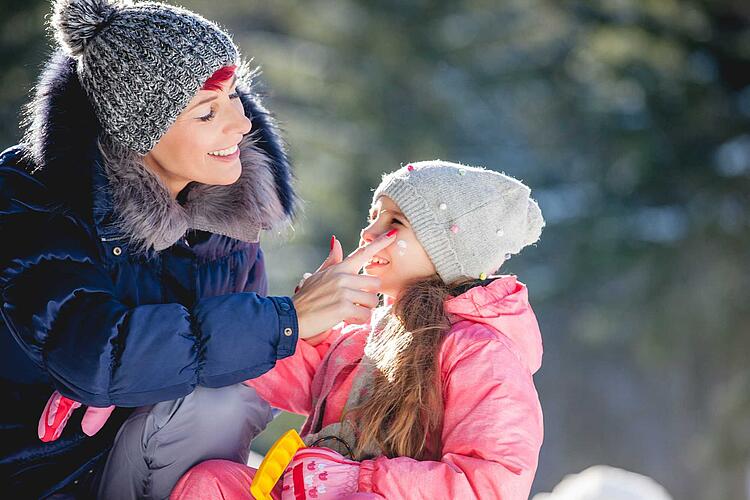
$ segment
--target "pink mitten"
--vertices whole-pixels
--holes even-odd
[[[48,400],[38,423],[38,437],[44,442],[54,441],[59,437],[64,429],[67,422],[74,410],[81,406],[79,403],[63,396],[56,390]]]
[[[113,404],[112,406],[102,408],[96,407],[88,407],[82,419],[81,426],[84,433],[89,436],[95,435],[104,425],[115,408]]]
[[[338,453],[327,448],[318,447],[316,448],[303,448],[298,451],[284,473],[282,487],[282,500],[332,500],[357,492],[359,472],[359,462],[348,460]]]
[[[38,437],[44,442],[49,442],[58,439],[62,433],[70,417],[75,410],[81,406],[80,403],[63,396],[56,390],[49,399],[38,422]],[[81,425],[85,434],[92,436],[101,429],[106,422],[115,407],[114,405],[106,408],[89,407],[84,415]]]

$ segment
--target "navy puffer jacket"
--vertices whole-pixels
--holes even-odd
[[[254,130],[242,143],[243,176],[232,186],[191,185],[174,201],[146,169],[121,171],[104,157],[98,142],[101,129],[76,77],[74,60],[58,52],[48,62],[30,107],[31,119],[24,144],[5,150],[0,157],[0,287],[3,319],[0,323],[0,444],[0,495],[16,498],[44,496],[80,480],[105,457],[118,427],[131,408],[188,395],[196,385],[220,387],[255,377],[272,368],[277,360],[293,354],[297,340],[296,314],[289,297],[264,297],[267,287],[263,256],[256,239],[260,229],[274,227],[292,217],[294,201],[290,169],[275,124],[248,83],[238,89]],[[89,438],[81,433],[78,414],[58,441],[44,444],[37,439],[37,422],[46,400],[54,389],[87,405],[120,407],[97,437]]]

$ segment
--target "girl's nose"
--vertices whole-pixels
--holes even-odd
[[[374,231],[372,227],[368,225],[368,227],[361,230],[360,235],[360,239],[359,246],[371,243],[377,236],[376,231]]]

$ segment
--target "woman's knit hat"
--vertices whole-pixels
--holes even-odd
[[[519,253],[521,249],[538,241],[545,223],[538,205],[530,196],[530,189],[518,180],[495,171],[437,160],[410,164],[385,176],[373,196],[373,204],[380,196],[387,196],[397,204],[409,221],[418,239],[433,263],[441,279],[448,284],[460,278],[483,278],[493,273],[513,254]]]
[[[76,59],[78,76],[104,129],[116,142],[142,155],[150,151],[172,124],[209,77],[224,66],[238,65],[239,53],[230,37],[215,24],[185,9],[155,2],[133,2],[129,0],[56,0],[51,24],[55,37],[63,48]]]

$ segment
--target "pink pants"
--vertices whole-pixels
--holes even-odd
[[[249,489],[256,470],[243,464],[225,460],[207,460],[193,467],[180,479],[170,495],[171,500],[225,499],[226,500],[253,499]],[[279,500],[281,491],[278,485],[272,492],[273,500]]]

